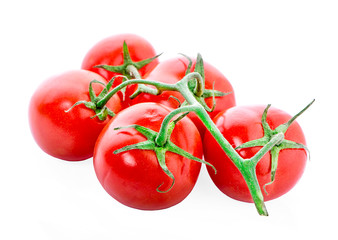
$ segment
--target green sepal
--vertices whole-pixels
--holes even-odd
[[[96,96],[92,86],[93,83],[97,83],[102,85],[106,85],[105,84],[99,81],[94,79],[94,80],[91,81],[89,85],[89,94],[91,102],[95,102],[97,98],[97,96]]]
[[[96,114],[90,118],[92,118],[92,119],[96,117],[100,118],[98,119],[102,121],[103,121],[109,116],[114,117],[115,115],[116,114],[107,107],[105,106],[101,109],[96,109]]]
[[[205,89],[202,96],[203,98],[214,97],[212,96],[216,97],[220,97],[228,95],[232,93],[233,92],[227,92],[225,93],[220,91],[208,89]]]
[[[172,95],[170,95],[168,99],[168,100],[173,99],[178,103],[178,108],[182,106],[182,104],[180,100],[176,97]]]
[[[101,82],[97,80],[92,80],[89,85],[89,93],[90,101],[86,101],[82,100],[77,102],[72,106],[69,109],[65,110],[66,113],[70,111],[76,106],[83,104],[89,109],[93,110],[96,114],[91,117],[92,118],[98,117],[101,121],[107,120],[105,119],[109,116],[113,117],[116,114],[106,106],[100,107],[97,106],[97,103],[108,94],[110,88],[112,87],[115,77],[106,84]],[[95,93],[93,89],[93,84],[95,83],[100,84],[105,86],[98,96],[95,95]]]
[[[140,125],[135,124],[126,126],[121,127],[117,127],[113,129],[115,130],[119,130],[124,129],[133,128],[139,132],[147,138],[147,139],[154,140],[156,137],[157,132],[145,127],[144,127]]]
[[[215,168],[212,164],[200,159],[185,151],[176,145],[170,140],[170,136],[173,130],[176,123],[189,113],[184,113],[176,119],[170,123],[168,130],[168,138],[164,146],[158,146],[155,142],[158,132],[152,130],[148,128],[138,125],[131,125],[122,127],[118,127],[113,130],[117,130],[129,128],[133,128],[139,132],[147,138],[147,140],[142,142],[126,146],[114,151],[114,154],[116,154],[131,150],[139,149],[142,150],[152,150],[155,152],[159,165],[166,175],[172,179],[172,183],[168,190],[163,191],[159,188],[164,184],[162,183],[157,187],[156,191],[163,193],[167,192],[171,190],[175,182],[175,178],[168,168],[165,162],[165,156],[166,152],[170,152],[175,153],[184,157],[207,165],[213,168],[216,174],[217,172]]]
[[[268,142],[269,142],[270,137],[264,136],[262,138],[253,140],[242,144],[240,145],[235,148],[236,150],[238,149],[254,147],[262,147]]]
[[[125,78],[129,79],[136,78],[141,78],[141,77],[137,71],[139,70],[153,61],[159,57],[162,53],[150,58],[145,59],[137,62],[134,62],[131,58],[128,47],[125,41],[124,40],[123,47],[123,62],[122,64],[117,66],[105,65],[98,65],[93,67],[97,68],[101,68],[106,70],[112,72],[118,73]],[[129,97],[132,99],[139,95],[140,93],[145,92],[150,94],[157,95],[161,93],[161,92],[154,89],[146,86],[142,84],[137,84],[137,88],[136,91]],[[125,100],[125,94],[126,88],[122,88],[124,89],[120,90],[123,96],[123,100]],[[136,73],[130,72],[128,68],[132,67],[131,66],[135,68]]]
[[[266,145],[271,139],[275,135],[280,133],[285,134],[290,125],[308,108],[313,104],[314,100],[287,122],[278,126],[273,131],[267,122],[267,116],[268,110],[271,105],[267,105],[263,112],[261,121],[263,129],[264,135],[262,138],[253,140],[242,144],[234,149],[240,149],[254,147],[262,147]],[[271,184],[274,182],[278,164],[278,160],[280,151],[284,149],[304,149],[307,153],[310,158],[309,150],[305,145],[289,140],[283,139],[283,141],[275,146],[270,150],[271,158],[271,173],[270,182],[266,183],[263,188],[266,194],[268,194],[266,190],[266,186]]]
[[[276,128],[275,131],[277,131],[285,133],[290,125],[304,112],[314,103],[315,99],[313,100],[304,108],[298,113],[289,120],[288,122],[281,125]]]
[[[197,101],[203,106],[206,111],[211,112],[215,109],[216,105],[216,97],[220,97],[225,96],[229,94],[231,94],[231,92],[223,93],[225,92],[218,91],[214,89],[215,81],[213,84],[213,88],[211,89],[205,89],[205,79],[204,62],[202,56],[198,53],[194,70],[193,71],[198,73],[202,76],[203,86],[198,86],[197,81],[189,81],[188,83],[188,87],[194,94]],[[192,59],[187,56],[183,54],[180,55],[182,55],[186,58],[188,59],[189,63],[188,67],[186,71],[185,75],[191,73]],[[214,98],[213,99],[213,104],[211,108],[206,104],[205,99],[210,97]],[[198,87],[202,87],[204,89],[199,89]]]
[[[195,66],[193,71],[199,73],[201,76],[203,80],[203,86],[202,93],[204,90],[205,77],[204,68],[204,63],[201,55],[198,53],[196,60]],[[189,89],[193,92],[195,93],[197,92],[201,92],[201,90],[198,90],[197,87],[198,86],[197,81],[189,81],[188,84]],[[182,55],[189,61],[189,64],[186,71],[185,75],[191,73],[192,60],[188,56],[181,54]]]
[[[202,91],[198,89],[199,84],[195,83],[194,90],[195,93],[202,92],[202,95],[205,89],[205,81],[204,64],[203,59],[201,55],[201,54],[198,53],[195,66],[194,72],[196,72],[200,74],[202,78],[203,82],[203,87]]]
[[[97,65],[93,67],[96,68],[101,68],[110,72],[113,72],[123,74],[125,70],[124,65],[115,66],[107,65],[101,64],[103,65]]]
[[[107,95],[114,82],[115,78],[114,76],[105,86],[105,87],[97,97],[97,99],[101,99],[106,95]]]
[[[128,47],[125,41],[124,40],[123,47],[123,62],[122,64],[117,66],[105,65],[106,64],[98,65],[94,66],[94,68],[101,68],[111,72],[119,73],[123,75],[129,77],[127,78],[132,78],[128,72],[126,68],[130,65],[134,66],[137,70],[139,70],[150,63],[161,55],[162,53],[150,58],[145,59],[140,61],[134,62],[131,58]]]
[[[158,162],[160,166],[167,176],[172,179],[172,181],[171,185],[168,189],[164,191],[160,190],[160,187],[164,184],[162,183],[158,186],[156,190],[161,193],[165,193],[171,190],[174,185],[175,181],[175,177],[174,176],[168,168],[165,161],[165,155],[167,150],[163,148],[155,148],[155,152],[158,160]]]
[[[81,104],[83,104],[88,108],[94,110],[96,109],[96,105],[94,103],[85,101],[79,101],[77,102],[70,107],[70,108],[64,111],[67,113],[72,110],[75,106],[77,106]]]
[[[192,63],[193,63],[191,58],[184,54],[180,53],[180,55],[181,55],[187,59],[189,63],[188,62],[188,66],[186,70],[185,75],[189,75],[187,74],[191,73],[191,71]]]
[[[268,193],[266,189],[266,186],[270,185],[274,182],[275,178],[276,170],[277,172],[278,161],[279,153],[281,149],[280,147],[276,146],[272,148],[270,152],[271,156],[271,170],[270,182],[264,184],[263,189],[267,196],[268,194]]]
[[[126,151],[139,149],[140,150],[154,150],[155,146],[153,141],[149,140],[142,142],[136,144],[128,145],[113,152],[114,154],[118,154]]]

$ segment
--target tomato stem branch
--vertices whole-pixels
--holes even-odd
[[[264,198],[257,179],[256,172],[256,166],[259,160],[274,146],[284,139],[284,135],[280,134],[274,138],[265,146],[251,159],[243,159],[238,153],[224,137],[221,133],[217,127],[213,122],[207,113],[198,102],[188,87],[188,79],[183,82],[183,78],[182,81],[177,83],[178,89],[183,96],[190,105],[194,106],[198,105],[193,109],[197,115],[203,122],[206,127],[210,132],[228,156],[240,171],[247,184],[257,210],[260,215],[268,216],[268,213],[264,203]]]
[[[99,101],[97,102],[97,106],[100,107],[104,106],[114,94],[121,90],[125,87],[132,84],[147,84],[155,86],[158,92],[155,95],[159,94],[162,90],[175,91],[177,91],[175,84],[170,84],[162,83],[154,81],[147,80],[141,79],[131,79],[133,80],[128,80],[124,82],[123,82],[107,93],[105,97],[104,97]]]
[[[207,113],[208,108],[202,98],[204,87],[204,80],[200,73],[193,72],[188,74],[180,81],[174,84],[168,84],[150,80],[138,79],[128,80],[122,83],[109,92],[101,100],[97,102],[97,106],[102,106],[116,93],[125,87],[131,84],[137,84],[141,86],[140,84],[156,86],[154,88],[150,88],[153,90],[152,94],[159,94],[163,91],[176,91],[180,92],[188,104],[184,106],[174,110],[165,117],[163,121],[159,132],[155,139],[155,143],[157,147],[162,147],[168,142],[170,142],[168,135],[170,135],[170,125],[171,121],[177,114],[189,112],[193,111],[201,119],[205,126],[210,132],[219,144],[223,150],[228,156],[239,170],[246,182],[257,210],[260,215],[268,216],[268,214],[264,202],[263,194],[257,179],[256,172],[256,166],[260,159],[275,146],[281,143],[284,139],[284,133],[279,133],[272,137],[260,150],[256,155],[249,159],[243,159],[239,154],[224,137]],[[132,67],[129,68],[130,74],[135,77],[140,77]],[[190,88],[192,81],[197,81],[194,89]]]
[[[178,108],[174,110],[167,115],[162,122],[161,127],[159,131],[159,133],[155,140],[156,144],[159,146],[163,146],[166,142],[168,138],[168,133],[169,125],[171,121],[171,119],[177,115],[177,114],[187,112],[195,111],[195,108],[197,108],[200,106],[196,104],[197,105],[191,105]]]
[[[145,85],[146,84],[139,83],[141,84],[137,84],[137,88],[136,91],[129,97],[132,99],[134,98],[141,93],[144,92],[154,95],[156,95],[160,94],[160,91],[157,89],[151,88]],[[135,79],[142,79],[141,75],[139,73],[138,69],[133,65],[128,65],[126,69],[130,76]]]

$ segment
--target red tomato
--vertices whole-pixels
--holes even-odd
[[[221,72],[211,65],[205,62],[204,61],[205,81],[205,89],[213,89],[213,83],[214,85],[214,89],[225,93],[231,92],[231,94],[221,97],[216,97],[216,106],[213,112],[209,113],[210,117],[212,118],[217,115],[220,111],[227,109],[235,105],[235,100],[234,91],[230,83]],[[184,57],[180,57],[178,58],[170,59],[162,62],[157,65],[154,70],[148,73],[144,78],[151,80],[155,80],[161,82],[174,84],[184,77],[189,64],[189,61]],[[132,100],[132,104],[143,102],[158,102],[174,108],[178,107],[178,102],[173,99],[168,101],[168,99],[171,95],[179,99],[183,103],[184,99],[179,92],[164,91],[161,95],[157,96],[144,93],[140,94],[139,96]],[[206,129],[200,119],[192,112],[189,116],[198,128],[202,137]],[[207,105],[212,109],[213,102],[212,97],[206,99]],[[195,61],[194,59],[191,70],[193,70],[195,66]]]
[[[305,149],[284,149],[279,152],[278,164],[274,182],[266,187],[267,195],[263,188],[264,185],[271,182],[271,159],[270,154],[266,154],[258,163],[256,167],[256,172],[258,180],[264,196],[264,200],[269,200],[274,199],[286,193],[295,185],[302,175],[307,161],[307,155]],[[264,137],[261,121],[262,114],[265,108],[264,106],[236,106],[221,113],[214,118],[214,122],[223,135],[234,148],[246,142]],[[217,170],[216,176],[212,169],[208,169],[209,174],[217,187],[224,193],[230,197],[245,202],[253,202],[247,186],[239,171],[223,151],[209,132],[204,136],[204,146],[205,160],[213,165]],[[271,107],[268,112],[267,117],[267,122],[272,130],[291,119],[291,116],[281,110]],[[305,137],[298,123],[294,121],[285,133],[285,139],[305,145]],[[244,158],[250,158],[256,154],[261,147],[254,147],[250,148],[245,148],[237,150],[240,155]]]
[[[148,140],[144,136],[133,128],[114,130],[114,128],[136,124],[146,127],[158,132],[163,119],[172,109],[156,103],[142,103],[130,107],[118,113],[104,129],[100,135],[97,142],[94,153],[94,166],[98,179],[106,191],[114,198],[123,204],[134,208],[146,210],[156,210],[170,207],[180,202],[187,197],[193,188],[197,180],[200,171],[201,163],[186,158],[171,152],[166,153],[166,163],[168,168],[175,177],[175,183],[171,189],[164,193],[158,192],[157,188],[162,191],[168,190],[172,183],[172,179],[165,174],[158,162],[154,151],[150,150],[140,150],[136,149],[116,154],[112,152],[126,146]],[[202,146],[200,136],[196,127],[189,118],[184,118],[176,124],[171,137],[171,141],[184,150],[199,158],[202,158]]]
[[[89,84],[93,79],[106,83],[105,79],[95,73],[85,70],[73,70],[50,78],[43,83],[36,91],[32,97],[29,108],[29,120],[32,133],[38,145],[47,153],[57,158],[71,161],[84,160],[92,156],[96,140],[103,127],[108,123],[109,119],[101,121],[97,118],[92,118],[96,113],[92,110],[87,108],[83,105],[79,105],[75,107],[70,111],[66,113],[65,111],[72,107],[72,105],[81,100],[89,101]],[[120,100],[116,95],[106,105],[115,113],[121,109]],[[100,84],[96,83],[92,85],[97,96],[104,87]]]
[[[121,75],[120,73],[111,72],[101,68],[94,68],[94,66],[101,65],[119,66],[123,64],[123,46],[124,40],[128,47],[131,59],[136,62],[150,58],[155,57],[156,53],[154,49],[150,43],[142,37],[132,34],[121,34],[109,37],[102,40],[93,46],[86,55],[83,60],[81,68],[95,72],[99,74],[104,77],[107,81],[111,80],[114,76]],[[148,72],[152,70],[158,63],[158,59],[154,59],[153,61],[140,69],[139,70],[140,75],[143,76]],[[116,78],[114,82],[113,87],[114,87],[121,83],[122,78]],[[132,92],[135,90],[135,86],[129,88],[128,92]],[[126,102],[124,107],[127,107],[130,103]]]

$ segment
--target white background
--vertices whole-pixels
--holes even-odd
[[[0,220],[0,239],[70,239],[74,240],[97,239],[202,239],[305,239],[309,237],[324,239],[337,239],[337,171],[338,167],[337,146],[337,130],[338,8],[335,1],[300,1],[296,0],[272,1],[255,0],[251,1],[197,1],[145,1],[74,1],[70,0],[48,1],[2,1],[0,5],[0,26],[1,111]],[[292,114],[296,113],[315,97],[316,102],[298,121],[304,130],[311,153],[311,159],[302,178],[296,187],[281,198],[266,203],[270,217],[260,217],[252,204],[243,203],[230,199],[218,191],[209,178],[204,168],[193,192],[180,204],[167,210],[151,212],[135,210],[121,205],[109,196],[98,183],[92,167],[92,159],[82,162],[72,163],[55,159],[42,152],[31,137],[27,115],[27,108],[30,97],[41,82],[52,75],[72,69],[78,69],[86,52],[98,41],[106,37],[121,33],[137,33],[152,43],[157,52],[164,52],[161,60],[183,53],[194,55],[200,52],[205,60],[221,70],[231,82],[235,90],[238,105],[255,104],[271,104]]]

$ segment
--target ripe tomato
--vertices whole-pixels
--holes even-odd
[[[274,182],[268,185],[271,181],[271,157],[270,153],[265,155],[258,163],[256,167],[256,172],[258,180],[264,196],[264,200],[269,200],[274,199],[288,192],[296,183],[301,177],[306,165],[307,155],[305,149],[283,149],[279,152],[278,163]],[[214,122],[223,135],[234,148],[246,142],[261,138],[264,134],[263,128],[261,122],[262,114],[265,108],[264,106],[237,106],[222,112],[214,118]],[[216,186],[224,193],[230,197],[245,202],[253,202],[247,186],[242,176],[239,171],[223,151],[209,132],[204,136],[204,146],[205,160],[214,165],[217,170],[216,176],[212,169],[208,169],[209,174]],[[267,122],[272,130],[291,119],[290,115],[276,108],[270,108],[267,114]],[[298,123],[294,121],[285,133],[285,139],[305,145],[305,137]],[[246,159],[250,158],[256,154],[261,147],[252,147],[237,150],[240,155]],[[266,193],[262,187],[266,185]]]
[[[85,56],[82,63],[82,69],[90,70],[99,74],[107,80],[109,80],[113,77],[120,74],[112,72],[106,70],[101,68],[94,68],[94,66],[101,65],[106,65],[117,66],[123,64],[123,46],[124,40],[128,47],[131,59],[136,62],[139,61],[156,56],[155,50],[148,41],[141,37],[134,34],[121,34],[119,35],[114,35],[110,37],[104,39],[99,42],[92,47]],[[143,76],[148,72],[152,70],[158,63],[158,58],[149,63],[138,71]],[[116,86],[119,83],[115,83]]]
[[[29,109],[29,120],[32,133],[38,145],[47,153],[57,158],[71,161],[84,160],[92,156],[96,140],[103,127],[108,123],[109,118],[102,122],[97,118],[92,118],[96,113],[92,110],[87,108],[83,105],[79,105],[75,107],[70,111],[66,113],[65,111],[71,108],[73,104],[81,100],[90,101],[89,92],[89,84],[93,79],[106,83],[105,79],[95,73],[85,70],[73,70],[47,79],[36,91],[31,99]],[[106,105],[115,113],[121,109],[120,100],[116,95]],[[100,93],[103,88],[101,84],[94,83],[93,86],[96,96]]]
[[[213,83],[214,85],[214,89],[225,93],[231,92],[231,94],[220,97],[216,97],[216,106],[213,112],[209,112],[209,116],[212,118],[217,115],[221,111],[236,105],[234,91],[230,83],[223,74],[214,67],[208,63],[204,62],[205,80],[205,89],[213,89]],[[146,74],[145,79],[154,80],[161,82],[173,84],[177,82],[183,78],[189,65],[188,59],[184,57],[178,57],[161,62],[150,72]],[[132,100],[132,104],[143,102],[156,102],[164,104],[171,107],[177,108],[178,102],[173,99],[168,101],[169,96],[173,96],[180,100],[183,104],[184,98],[177,92],[165,91],[160,95],[156,96],[144,93],[140,94],[139,96]],[[192,113],[189,116],[198,128],[202,137],[206,129],[201,121],[196,114]],[[212,96],[206,99],[207,104],[211,109],[213,104]],[[191,71],[195,68],[196,61],[193,60]]]
[[[137,35],[133,34],[119,34],[104,39],[94,45],[88,52],[85,56],[83,60],[81,68],[95,72],[99,74],[104,77],[107,81],[111,80],[115,76],[122,74],[108,71],[102,68],[95,68],[93,66],[102,65],[118,66],[124,64],[123,47],[124,40],[128,47],[131,60],[135,62],[141,61],[146,59],[151,58],[156,56],[156,52],[152,46],[148,41],[141,37]],[[159,62],[157,58],[150,63],[138,70],[141,76],[143,76],[148,72],[152,70]],[[129,86],[127,92],[126,96],[128,96],[135,90],[135,86]],[[113,87],[117,86],[122,82],[122,78],[116,78],[114,82]],[[123,109],[129,106],[128,98],[124,98],[127,100],[124,104]],[[119,94],[121,100],[123,95]]]
[[[193,161],[171,152],[165,154],[167,167],[175,177],[175,183],[169,191],[165,192],[158,192],[157,187],[161,191],[165,191],[169,189],[173,181],[169,176],[167,176],[160,166],[153,150],[142,150],[136,149],[114,154],[114,151],[126,146],[145,141],[148,139],[133,128],[126,128],[118,130],[114,130],[114,128],[137,124],[151,129],[158,132],[163,119],[172,109],[156,103],[142,103],[132,106],[118,113],[104,129],[100,135],[96,144],[94,154],[94,168],[99,181],[105,190],[114,198],[123,204],[134,208],[146,210],[156,210],[170,207],[180,202],[187,197],[193,188],[197,180],[200,171],[201,163]],[[189,118],[184,118],[176,124],[170,139],[174,144],[198,158],[202,158],[202,146],[200,136],[196,127]]]

